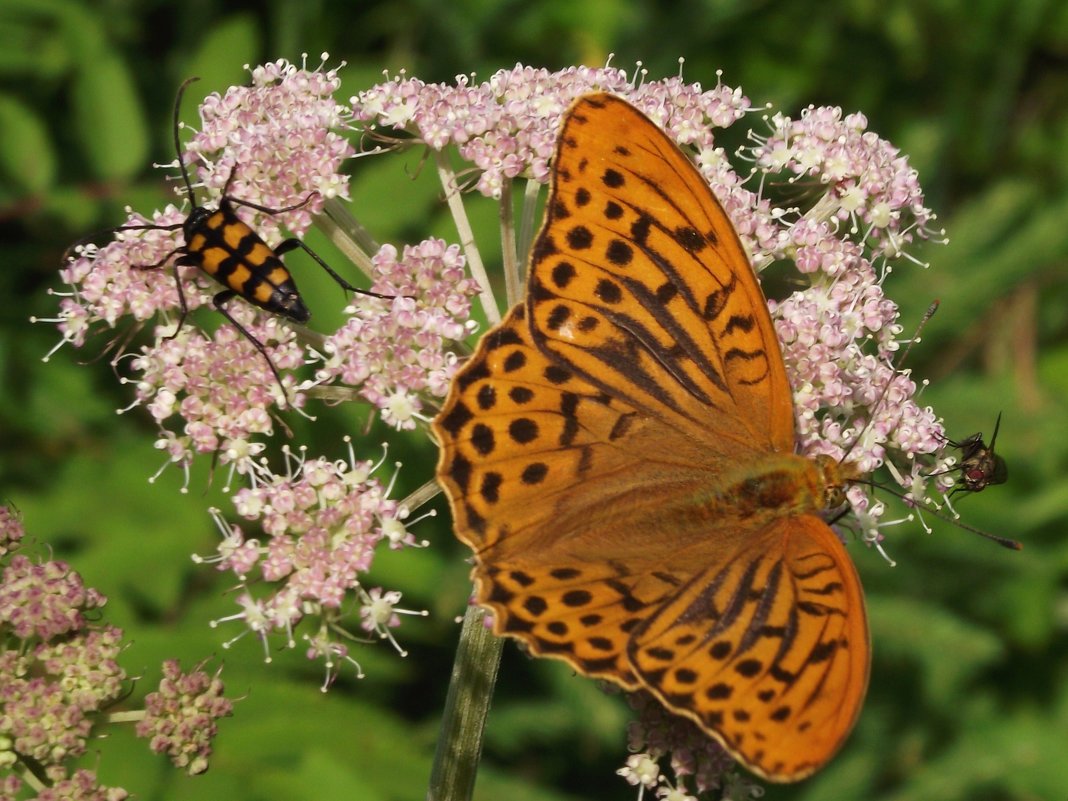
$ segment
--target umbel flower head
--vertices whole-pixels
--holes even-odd
[[[562,114],[578,96],[594,91],[613,91],[643,111],[689,152],[730,216],[758,270],[774,262],[792,266],[804,288],[769,303],[794,391],[800,452],[849,458],[865,474],[890,461],[896,462],[912,501],[924,504],[951,482],[913,482],[920,473],[937,472],[947,465],[942,427],[933,410],[914,401],[917,385],[892,367],[901,331],[896,304],[883,293],[883,281],[894,263],[916,263],[907,248],[916,240],[941,234],[932,229],[934,214],[924,206],[916,172],[893,146],[867,129],[865,116],[830,107],[807,108],[797,121],[780,114],[762,116],[763,131],[749,131],[749,144],[732,159],[717,142],[718,132],[757,115],[743,92],[720,83],[709,89],[675,78],[635,83],[620,69],[578,67],[555,72],[518,66],[476,84],[462,76],[455,85],[428,84],[402,75],[354,96],[352,113],[383,141],[396,142],[407,136],[437,152],[451,146],[469,163],[473,189],[498,199],[517,177],[544,184]],[[790,183],[789,201],[772,196],[772,179]],[[487,318],[497,319],[496,309],[486,309]],[[862,504],[863,491],[850,498]]]
[[[170,755],[172,762],[192,774],[206,771],[219,718],[231,715],[232,703],[222,696],[223,684],[217,675],[210,680],[200,667],[184,674],[175,662],[165,663],[163,684],[146,699],[147,710],[117,710],[130,693],[130,679],[118,660],[126,646],[122,629],[99,621],[107,599],[84,581],[69,564],[55,560],[39,560],[20,554],[0,555],[0,669],[0,771],[14,771],[0,783],[0,797],[15,798],[24,784],[37,790],[39,798],[86,798],[119,801],[127,796],[126,790],[99,785],[94,772],[74,769],[74,762],[88,751],[90,737],[116,722],[139,721],[137,735],[152,739],[152,750]],[[0,507],[0,528],[10,528],[14,518],[9,507]],[[172,699],[164,711],[157,699],[165,695]],[[184,688],[180,696],[171,691],[173,687]]]
[[[130,370],[125,380],[136,388],[132,406],[146,406],[161,428],[159,446],[172,462],[187,468],[197,454],[209,455],[246,473],[263,440],[275,433],[274,407],[287,405],[270,379],[272,365],[283,377],[282,383],[292,403],[300,408],[308,395],[369,400],[395,428],[407,428],[427,400],[443,397],[456,362],[449,345],[467,334],[468,300],[478,286],[463,274],[464,260],[456,248],[432,239],[399,255],[391,246],[367,261],[369,277],[394,301],[359,296],[346,310],[350,321],[331,338],[289,324],[236,298],[227,305],[230,313],[269,356],[270,364],[231,325],[213,326],[217,318],[182,319],[183,307],[193,313],[210,303],[222,287],[192,267],[169,269],[185,236],[181,228],[189,211],[170,206],[147,217],[132,211],[110,244],[80,246],[60,274],[70,290],[61,298],[58,322],[64,341],[81,347],[93,328],[153,324],[154,342],[136,347],[124,333],[112,363]],[[340,84],[335,70],[306,70],[281,61],[252,70],[252,85],[209,96],[201,107],[202,124],[180,156],[191,168],[202,205],[226,191],[241,218],[271,245],[282,240],[281,225],[299,237],[327,202],[347,197],[349,177],[339,168],[354,153],[351,141],[337,131],[351,115],[331,97]],[[324,362],[314,380],[300,387],[294,373],[309,362]],[[245,204],[271,209],[298,206],[283,214],[269,214]],[[354,343],[353,352],[339,350]]]
[[[798,290],[769,302],[794,394],[799,452],[853,461],[863,473],[887,465],[911,505],[940,504],[953,481],[940,419],[917,401],[917,385],[891,363],[901,344],[897,306],[882,289],[892,266],[917,264],[909,249],[936,234],[914,171],[895,148],[868,129],[865,117],[830,107],[808,108],[797,119],[756,109],[742,91],[719,81],[707,88],[680,77],[640,81],[613,67],[544,70],[518,65],[480,82],[464,75],[451,84],[429,84],[402,72],[339,103],[337,70],[278,62],[251,70],[251,85],[208,97],[181,157],[194,173],[202,204],[212,205],[223,191],[266,208],[300,207],[280,216],[241,206],[239,214],[272,244],[317,224],[339,242],[383,298],[356,296],[344,309],[345,321],[335,331],[317,331],[280,320],[235,299],[230,311],[264,348],[281,374],[291,404],[308,415],[311,401],[368,404],[391,429],[426,431],[475,332],[520,298],[526,242],[516,232],[532,225],[539,188],[547,182],[562,116],[576,98],[593,91],[612,91],[640,109],[688,152],[731,218],[758,272],[773,263],[794,273]],[[233,619],[264,642],[276,635],[293,648],[301,625],[309,657],[324,660],[327,686],[343,664],[355,665],[352,629],[392,641],[400,596],[368,580],[376,548],[418,546],[408,516],[430,492],[397,502],[355,442],[346,461],[277,447],[273,440],[282,404],[267,365],[249,342],[202,310],[219,287],[185,267],[177,272],[192,316],[176,334],[180,300],[166,256],[182,242],[181,230],[120,231],[112,243],[84,248],[62,271],[67,286],[58,320],[63,340],[80,347],[93,329],[151,328],[151,340],[123,339],[116,359],[135,391],[131,405],[146,407],[160,428],[158,445],[170,463],[186,468],[200,455],[215,459],[248,482],[233,498],[237,514],[263,531],[251,536],[217,516],[222,536],[217,555],[203,558],[234,575],[240,590]],[[340,201],[349,197],[345,159],[406,148],[429,153],[455,224],[455,241],[429,237],[415,243],[375,243]],[[498,299],[463,202],[465,190],[499,201],[505,299]],[[856,528],[870,544],[881,542],[884,508],[860,485],[849,488]],[[682,794],[686,775],[700,774],[699,790],[715,784],[691,759],[670,785],[638,769],[639,783]],[[188,210],[170,206],[147,216],[131,212],[128,224],[180,224]],[[749,125],[745,147],[730,153],[721,144],[723,130]],[[518,223],[514,215],[517,188],[523,190]],[[352,266],[333,264],[350,281]],[[646,750],[660,756],[663,737]]]
[[[514,179],[539,180],[563,111],[586,92],[608,89],[635,105],[692,154],[699,169],[725,207],[758,269],[776,261],[793,270],[803,289],[771,306],[803,420],[797,428],[800,452],[850,461],[862,474],[895,462],[914,503],[930,501],[922,477],[942,449],[941,427],[933,411],[914,402],[915,384],[895,372],[890,360],[898,348],[897,307],[883,294],[882,279],[914,239],[930,237],[932,216],[923,205],[915,173],[891,146],[867,131],[863,116],[845,117],[836,109],[809,109],[796,124],[782,115],[765,120],[770,133],[750,134],[748,146],[733,161],[719,145],[719,130],[746,118],[751,106],[743,94],[720,84],[708,91],[674,80],[631,85],[619,71],[578,69],[556,74],[517,69],[478,85],[463,79],[454,86],[429,86],[403,76],[354,97],[354,115],[378,126],[383,143],[414,137],[436,154],[452,146],[475,167],[468,184],[508,206]],[[505,356],[528,324],[539,349],[565,352],[582,344],[561,326],[558,343],[538,317],[538,298],[526,308],[526,324],[515,315],[479,350],[473,367],[462,374],[453,395],[436,430],[445,441],[446,472],[463,539],[479,553],[480,598],[511,598],[513,590],[532,604],[529,619],[517,613],[504,629],[515,634],[527,623],[545,635],[524,637],[539,654],[579,643],[566,639],[564,617],[538,618],[562,591],[548,576],[566,582],[560,561],[540,565],[532,553],[535,537],[527,537],[527,551],[505,546],[510,529],[505,503],[495,506],[504,446],[498,450],[493,437],[521,439],[524,432],[489,424],[507,412],[475,395],[480,377],[491,372],[497,382],[483,385],[499,392],[509,368],[488,364]],[[623,777],[664,797],[687,797],[686,785],[703,792],[722,785],[723,755],[705,735],[698,747],[647,728],[648,755],[659,758],[671,752],[676,779],[670,782],[636,755]],[[572,157],[560,179],[570,186],[553,210],[562,219],[578,218],[585,186],[575,175],[582,168],[578,130],[602,105],[592,101],[569,118],[581,121],[559,136]],[[635,333],[635,340],[662,330],[630,306],[622,307],[615,321],[607,297],[603,306],[591,300],[591,327],[601,320]],[[864,536],[877,543],[880,508],[857,486],[853,503],[864,515]],[[575,356],[576,372],[593,375],[616,340],[605,334],[605,347],[587,362]],[[612,661],[614,650],[602,660],[575,657],[568,662],[614,678],[628,674],[599,666]],[[580,524],[554,540],[551,530],[545,530],[546,547],[563,559],[565,536],[581,539]],[[586,229],[562,225],[538,241],[549,252],[563,237]],[[476,451],[495,457],[486,470],[469,469]],[[620,140],[622,173],[632,164],[630,142]],[[583,305],[582,297],[569,307],[571,287],[561,294],[561,315]],[[504,550],[502,573],[515,581],[497,580],[492,555]],[[611,649],[616,643],[590,634],[585,647]],[[792,187],[789,203],[770,189],[782,180]],[[525,596],[520,588],[543,581],[551,589]],[[479,529],[481,511],[492,506],[497,519]],[[588,478],[599,482],[603,507],[607,478],[591,469]],[[619,379],[586,382],[611,388],[631,374],[621,369]],[[565,252],[580,262],[588,251],[576,244]],[[545,575],[521,572],[520,563],[544,569]],[[608,150],[594,149],[592,159],[608,161]],[[595,227],[602,219],[591,213],[580,221]],[[650,212],[655,227],[673,219]],[[464,428],[470,418],[486,422],[480,436],[477,424]],[[551,297],[550,279],[547,271],[539,277]],[[514,380],[535,382],[535,369]],[[629,572],[620,566],[621,585],[628,587]],[[736,164],[750,164],[748,176],[737,172]],[[530,515],[519,518],[527,530],[534,527]],[[480,481],[485,504],[473,499]],[[620,206],[638,195],[621,193]],[[446,159],[437,158],[439,172],[446,173]],[[582,268],[560,261],[572,271],[570,278]],[[676,726],[694,727],[667,715]],[[589,556],[592,546],[574,546]],[[578,565],[567,578],[584,574]],[[617,276],[607,268],[597,275]],[[503,615],[508,600],[495,609]],[[496,320],[492,306],[485,315]]]

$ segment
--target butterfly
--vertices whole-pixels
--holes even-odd
[[[947,439],[945,444],[961,450],[961,462],[957,468],[960,472],[959,482],[953,489],[953,493],[964,492],[978,492],[993,484],[1001,484],[1007,482],[1007,465],[1003,457],[997,455],[994,449],[999,428],[1001,416],[999,412],[990,444],[985,443],[981,432],[972,435],[959,442]]]
[[[824,456],[809,459],[796,454],[793,402],[781,351],[761,287],[728,216],[690,160],[648,117],[617,96],[591,93],[576,101],[562,119],[543,226],[531,251],[526,298],[482,337],[476,351],[457,373],[433,429],[441,450],[437,475],[450,500],[456,535],[474,551],[475,600],[492,611],[494,632],[519,639],[534,654],[563,660],[583,674],[652,693],[666,708],[693,721],[750,770],[772,781],[798,781],[822,767],[842,745],[858,717],[868,682],[871,649],[861,584],[851,558],[820,512],[844,502],[843,486],[855,470]]]

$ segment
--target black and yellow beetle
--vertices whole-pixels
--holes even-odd
[[[269,215],[282,214],[302,207],[315,196],[314,191],[299,204],[275,209],[229,196],[228,191],[236,170],[230,172],[215,210],[198,205],[183,157],[179,135],[181,102],[186,87],[199,78],[192,77],[185,80],[178,89],[173,115],[173,135],[178,164],[191,208],[184,222],[168,225],[150,224],[121,226],[110,230],[114,232],[137,230],[182,230],[184,242],[155,264],[134,266],[139,270],[157,269],[172,261],[181,309],[178,325],[171,337],[176,336],[189,313],[177,268],[183,266],[195,266],[227,288],[213,297],[213,305],[259,352],[267,362],[284,395],[285,391],[278,371],[263,345],[228,312],[226,304],[237,296],[262,309],[301,324],[306,323],[311,316],[289,271],[280,257],[297,248],[303,249],[345,290],[381,298],[391,297],[352,286],[301,240],[294,238],[286,239],[273,249],[247,224],[237,216],[234,205],[242,205]]]

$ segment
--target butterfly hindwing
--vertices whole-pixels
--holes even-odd
[[[812,515],[780,519],[748,539],[748,545],[727,562],[707,568],[644,622],[630,641],[629,657],[641,682],[674,711],[691,718],[716,735],[728,750],[765,777],[798,779],[813,772],[837,751],[859,713],[868,680],[870,651],[863,597],[857,573],[842,544],[824,521]]]

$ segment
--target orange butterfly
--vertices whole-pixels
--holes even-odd
[[[581,673],[654,694],[667,708],[694,721],[752,771],[774,781],[796,781],[818,770],[838,750],[854,725],[868,684],[870,646],[862,589],[853,563],[820,512],[844,502],[843,485],[856,471],[825,456],[809,459],[796,454],[793,402],[781,352],[761,287],[726,214],[693,164],[651,120],[618,97],[595,93],[579,99],[566,114],[559,137],[545,221],[532,252],[527,297],[483,337],[476,352],[458,373],[434,429],[442,450],[437,477],[450,498],[457,536],[475,551],[476,600],[493,611],[495,632],[521,639],[533,653],[564,660]]]

